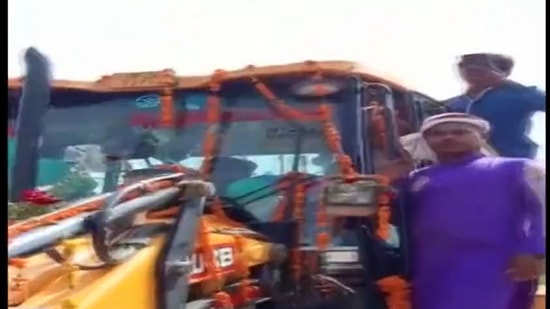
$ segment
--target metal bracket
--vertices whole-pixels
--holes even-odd
[[[171,261],[165,262],[166,273],[175,274],[181,276],[185,276],[190,274],[192,270],[192,264],[191,259],[187,258],[186,259],[178,261]]]
[[[193,255],[195,246],[195,241],[200,219],[202,215],[206,197],[195,197],[185,202],[180,209],[180,212],[157,262],[157,277],[159,281],[157,285],[158,305],[158,309],[185,309],[189,291],[189,275],[191,271],[192,264],[189,258],[182,260],[182,257],[189,257]]]
[[[50,64],[47,58],[36,49],[31,47],[25,51],[26,76],[25,76],[22,94],[19,104],[18,111],[16,134],[17,143],[15,152],[16,156],[11,175],[11,180],[10,201],[20,201],[22,192],[27,189],[34,189],[36,185],[36,178],[38,169],[37,164],[39,153],[39,142],[42,132],[40,124],[50,104],[51,82],[51,75]]]
[[[385,117],[385,121],[388,127],[386,134],[387,134],[387,141],[389,148],[390,155],[392,159],[399,158],[400,154],[399,148],[400,148],[398,139],[399,137],[395,120],[395,111],[393,95],[392,89],[387,85],[383,83],[363,83],[366,97],[370,97],[369,90],[378,91],[383,97],[382,104],[385,110],[384,117]]]

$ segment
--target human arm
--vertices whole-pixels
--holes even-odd
[[[540,90],[535,87],[530,87],[525,97],[526,103],[528,107],[529,105],[530,112],[545,112],[546,110],[546,99],[545,92],[544,92]]]
[[[469,101],[467,97],[463,95],[453,97],[443,101],[443,103],[446,107],[448,112],[461,112],[463,113],[467,111],[467,107],[469,103]]]
[[[545,168],[541,165],[534,161],[528,160],[525,164],[523,169],[521,182],[522,184],[521,190],[523,203],[522,207],[526,224],[522,224],[524,234],[523,241],[517,246],[518,253],[534,254],[539,255],[544,255],[545,251],[546,224],[545,220],[546,204],[545,198],[546,196],[545,188],[546,180]]]
[[[401,183],[414,168],[412,159],[406,158],[399,158],[401,159],[385,161],[380,160],[380,161],[375,163],[376,173],[384,176],[389,178],[390,182],[396,181]]]
[[[518,204],[522,206],[522,220],[519,225],[518,230],[521,235],[518,240],[515,247],[515,254],[512,260],[508,272],[515,280],[522,281],[535,279],[544,273],[545,243],[545,234],[546,230],[545,223],[545,168],[532,161],[527,161],[523,169],[520,181],[521,185],[522,199]]]

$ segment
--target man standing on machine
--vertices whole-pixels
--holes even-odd
[[[487,120],[493,126],[487,142],[501,155],[507,157],[529,158],[533,159],[537,151],[537,145],[526,136],[531,128],[531,116],[536,112],[545,112],[546,107],[545,94],[533,87],[528,87],[507,79],[512,71],[514,61],[509,57],[497,54],[480,53],[476,54],[469,54],[461,56],[458,65],[461,77],[467,83],[467,89],[464,94],[446,101],[451,111],[472,114]]]

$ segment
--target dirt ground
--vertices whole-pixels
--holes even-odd
[[[546,308],[546,295],[545,276],[544,276],[540,278],[539,287],[536,294],[535,304],[533,309],[541,309]]]

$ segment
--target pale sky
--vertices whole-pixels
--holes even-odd
[[[458,54],[482,51],[506,53],[516,58],[516,68],[511,78],[523,83],[545,88],[545,0],[340,0],[336,1],[308,0],[49,0],[8,0],[8,56],[10,77],[19,76],[21,71],[19,56],[25,47],[32,45],[46,53],[54,64],[54,77],[61,79],[91,80],[115,72],[156,70],[173,67],[180,75],[208,73],[218,68],[235,69],[250,64],[260,65],[313,60],[353,60],[400,77],[419,90],[437,98],[445,98],[457,94],[462,88],[453,65]],[[539,144],[544,142],[545,117],[537,117],[533,137]]]

